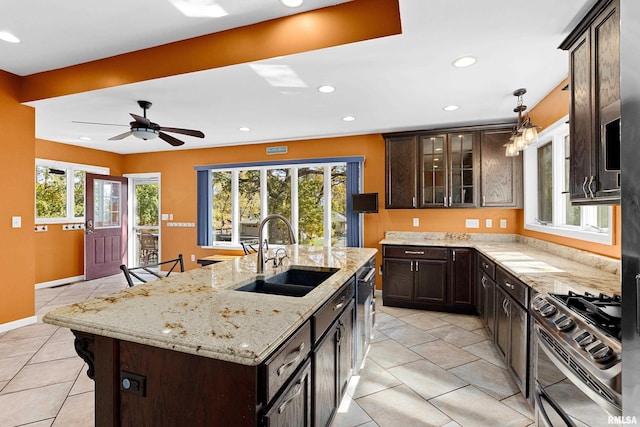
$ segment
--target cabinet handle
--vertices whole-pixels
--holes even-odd
[[[449,206],[452,206],[452,198],[453,197],[449,196]]]
[[[482,262],[481,264],[484,269],[487,270],[489,267],[490,266],[486,263]]]
[[[586,185],[588,181],[588,177],[586,176],[585,175],[584,180],[582,186],[583,191],[585,199],[586,198],[588,198],[588,195],[586,189]]]
[[[412,205],[415,209],[416,205],[416,199],[415,195],[412,199]]]
[[[334,311],[341,309],[344,305],[346,298],[346,296],[343,296],[338,304],[335,304],[333,308]]]
[[[304,341],[302,342],[298,348],[287,356],[287,360],[279,367],[277,371],[277,375],[279,376],[290,366],[299,360],[305,347]]]
[[[404,252],[405,254],[414,255],[424,255],[424,251],[413,251],[405,250]]]
[[[515,290],[515,286],[509,283],[510,282],[505,282],[506,287],[511,288],[509,289]]]
[[[454,250],[452,250],[452,261],[455,262],[456,260],[456,251]]]
[[[482,206],[485,206],[486,204],[486,198],[483,194],[482,199]]]
[[[594,180],[594,176],[591,176],[588,183],[587,187],[589,191],[591,199],[592,198],[594,198],[594,194],[592,190],[592,184]]]
[[[414,261],[410,261],[410,272],[413,272],[414,271],[413,268]]]
[[[418,272],[419,270],[419,265],[417,261],[413,261],[415,262],[415,271]]]
[[[482,286],[486,289],[487,288],[486,281],[486,276],[483,275],[481,279]]]
[[[295,389],[292,393],[278,408],[278,413],[282,413],[285,409],[289,402],[290,402],[296,397],[299,395],[303,388],[302,385],[303,378],[302,378],[296,383],[296,387]]]
[[[444,207],[447,207],[447,198],[448,197],[444,196],[444,200],[443,201]]]

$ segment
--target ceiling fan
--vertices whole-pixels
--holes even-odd
[[[156,123],[150,121],[146,116],[147,110],[151,107],[152,103],[148,101],[140,100],[136,102],[143,110],[143,116],[131,113],[129,114],[133,117],[134,121],[130,122],[130,131],[109,138],[109,140],[121,140],[131,135],[144,140],[154,139],[158,137],[173,146],[182,146],[184,142],[164,132],[177,133],[200,138],[204,138],[204,133],[200,131],[196,130],[167,127],[163,127]],[[77,122],[77,123],[100,124],[104,124],[102,123]]]

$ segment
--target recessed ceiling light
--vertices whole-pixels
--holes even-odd
[[[477,60],[475,57],[471,56],[465,56],[457,59],[453,62],[453,66],[461,68],[466,67],[473,65]]]
[[[331,93],[335,91],[335,87],[334,87],[330,85],[321,85],[323,86],[319,86],[317,90],[322,93]]]
[[[442,108],[444,109],[442,110],[447,111],[454,111],[460,108],[456,105],[449,105]]]
[[[343,121],[348,122],[356,120],[355,117],[351,116],[346,116],[342,118]]]
[[[0,31],[0,40],[2,40],[11,43],[20,43],[20,39],[18,38],[14,35],[8,32],[4,31]]]
[[[303,4],[303,0],[280,0],[282,4],[288,7],[298,7]]]
[[[169,0],[181,13],[188,17],[217,18],[228,15],[228,13],[218,4],[214,1],[210,0]]]
[[[239,131],[246,132],[250,131],[250,128],[245,126],[242,127],[241,128],[240,126]]]
[[[79,139],[83,141],[91,141],[92,139],[92,138],[85,136],[80,136]]]

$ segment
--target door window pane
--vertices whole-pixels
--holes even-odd
[[[310,245],[323,245],[324,241],[324,206],[325,202],[324,195],[324,167],[307,167],[298,169],[298,198],[299,220],[299,243]]]
[[[346,181],[346,165],[340,165],[331,167],[331,185],[332,203],[331,216],[332,214],[331,245],[334,246],[343,247],[347,246],[347,219],[346,194],[347,190]]]
[[[244,170],[239,172],[238,180],[239,196],[238,200],[239,206],[239,233],[241,241],[250,241],[257,240],[259,236],[259,232],[258,228],[261,221],[260,188],[260,170]]]
[[[67,186],[66,171],[38,165],[36,169],[36,218],[65,218],[67,215]]]
[[[120,202],[121,186],[120,182],[98,179],[94,179],[94,228],[112,228],[121,226],[121,206]]]
[[[84,207],[85,185],[85,171],[74,171],[74,218],[84,218]]]
[[[579,226],[581,222],[581,214],[579,206],[572,206],[570,200],[569,188],[570,182],[570,175],[569,171],[570,165],[570,152],[569,135],[565,135],[564,140],[565,166],[564,171],[564,186],[563,197],[565,205],[565,225]]]
[[[553,201],[552,148],[552,143],[548,143],[538,148],[538,219],[540,221],[551,223],[553,220]]]
[[[212,174],[212,210],[213,238],[214,242],[227,242],[231,241],[232,225],[232,204],[231,183],[232,173],[229,171],[214,171]]]
[[[279,214],[289,219],[291,218],[291,168],[267,169],[267,206],[269,214]],[[289,244],[288,230],[276,221],[270,221],[267,226],[269,242],[277,244]]]

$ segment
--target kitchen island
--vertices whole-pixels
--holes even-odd
[[[266,417],[273,425],[278,423],[278,414],[288,415],[286,405],[292,401],[300,403],[296,408],[311,414],[311,363],[326,337],[337,327],[354,326],[348,318],[354,307],[347,298],[352,290],[355,272],[377,253],[375,249],[292,246],[286,246],[288,254],[284,267],[264,269],[267,278],[294,266],[314,270],[338,269],[334,273],[305,296],[295,297],[236,291],[256,279],[256,255],[251,255],[191,271],[56,309],[45,316],[44,322],[70,328],[76,335],[76,350],[88,362],[96,387],[96,425],[175,425],[179,423],[194,425],[260,425]],[[336,313],[325,326],[326,313]]]

